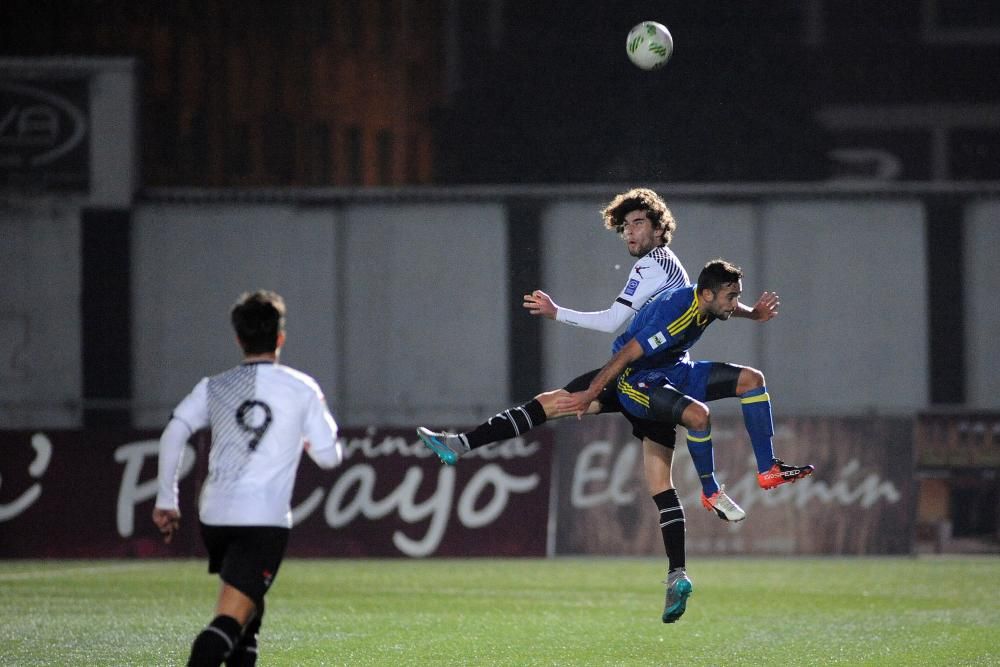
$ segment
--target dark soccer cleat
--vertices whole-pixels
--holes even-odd
[[[813,473],[815,469],[813,465],[799,466],[788,465],[779,459],[774,459],[771,467],[767,472],[757,474],[758,483],[761,488],[765,490],[769,490],[786,483],[792,483]]]
[[[746,512],[725,493],[724,487],[722,487],[709,498],[702,491],[701,498],[702,505],[709,511],[713,511],[723,520],[736,523],[746,518]]]
[[[454,434],[439,432],[434,432],[424,427],[419,427],[415,430],[423,444],[437,455],[442,462],[448,465],[455,465],[460,457],[470,450],[462,436]]]
[[[668,573],[666,593],[665,605],[662,617],[663,623],[672,623],[678,620],[685,612],[687,599],[693,593],[693,584],[683,568],[678,568]]]

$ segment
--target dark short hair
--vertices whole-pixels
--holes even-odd
[[[725,285],[735,283],[742,279],[743,275],[742,269],[738,266],[724,259],[718,258],[707,262],[699,274],[697,284],[697,288],[699,292],[706,289],[715,292],[720,289]]]
[[[278,334],[285,329],[285,304],[283,298],[275,292],[266,290],[242,293],[231,309],[231,322],[245,354],[270,353],[276,351]]]

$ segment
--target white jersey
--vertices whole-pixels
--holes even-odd
[[[177,509],[177,473],[184,444],[195,431],[210,426],[212,436],[207,477],[202,488],[199,510],[201,522],[212,525],[243,525],[291,527],[290,502],[297,470],[304,448],[322,468],[335,467],[343,458],[342,449],[337,440],[337,425],[327,406],[318,384],[308,375],[273,362],[243,364],[215,376],[202,379],[174,411],[170,422],[161,437],[157,508]]]
[[[661,246],[654,249],[636,261],[629,274],[627,282],[611,307],[603,311],[583,312],[557,307],[556,320],[575,326],[606,332],[615,332],[647,303],[663,291],[691,285],[688,274],[674,253],[666,246]]]

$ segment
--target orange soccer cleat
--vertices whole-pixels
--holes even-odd
[[[779,459],[774,459],[771,468],[767,471],[762,473],[758,473],[757,478],[759,486],[765,490],[773,489],[785,483],[792,483],[813,473],[815,469],[814,465],[798,466],[788,465]]]

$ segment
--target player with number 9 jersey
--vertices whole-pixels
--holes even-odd
[[[306,442],[311,457],[322,467],[330,467],[340,462],[342,455],[336,441],[337,425],[327,408],[319,385],[309,375],[272,361],[250,361],[199,382],[191,393],[174,409],[170,425],[177,425],[177,437],[165,439],[167,445],[181,445],[196,431],[210,426],[212,436],[208,472],[200,498],[199,516],[202,522],[211,525],[259,525],[291,527],[290,501],[297,469]],[[161,476],[157,507],[176,507],[176,484],[169,479]]]
[[[322,468],[332,468],[343,460],[342,448],[337,441],[337,427],[317,383],[308,375],[277,363],[286,338],[284,299],[274,291],[260,290],[242,294],[229,314],[243,357],[241,365],[200,381],[175,409],[160,438],[157,497],[152,519],[168,544],[179,527],[178,481],[185,444],[195,432],[207,427],[211,429],[208,472],[199,503],[200,532],[208,555],[208,572],[219,575],[222,584],[212,621],[195,637],[187,665],[256,665],[266,594],[274,581],[286,551],[292,522],[290,500],[303,450]]]

